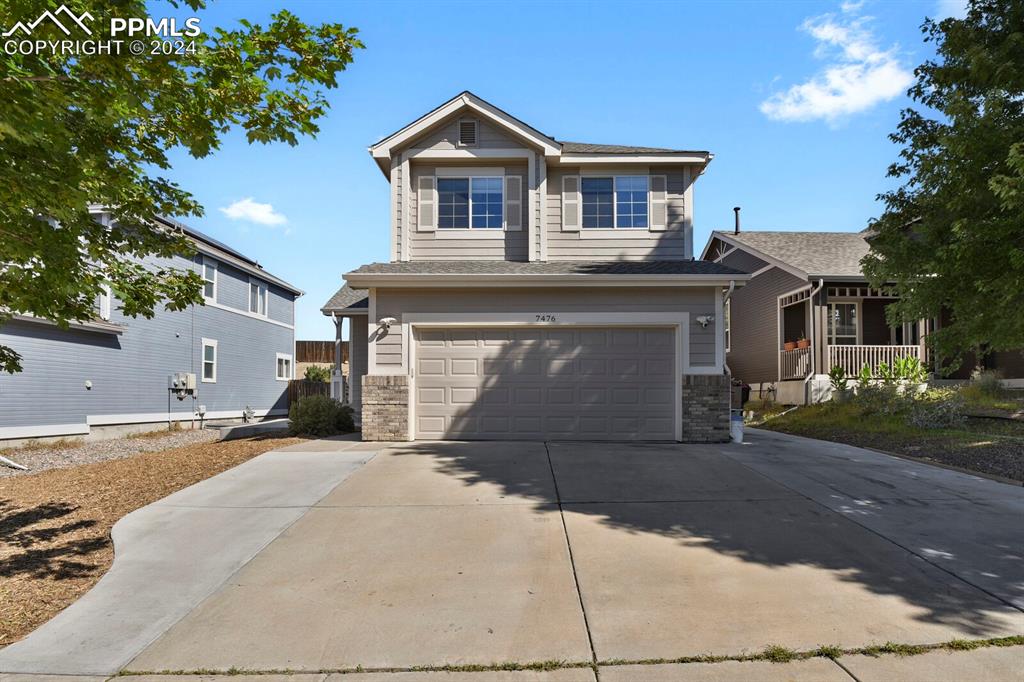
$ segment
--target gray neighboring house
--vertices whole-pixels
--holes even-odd
[[[563,142],[543,133],[471,93],[465,91],[370,147],[371,156],[390,184],[390,262],[367,264],[344,275],[346,283],[321,309],[335,320],[340,340],[343,320],[350,321],[350,378],[335,384],[337,394],[356,408],[365,440],[495,439],[727,441],[730,383],[725,371],[724,302],[749,277],[735,267],[693,260],[694,185],[713,157],[705,151]]]
[[[154,264],[198,271],[205,278],[205,304],[174,312],[159,307],[153,319],[124,317],[114,296],[104,295],[97,302],[96,319],[62,329],[47,321],[20,314],[0,328],[0,344],[10,346],[23,356],[23,372],[12,375],[0,372],[0,442],[35,437],[100,437],[127,430],[144,430],[146,426],[173,421],[190,422],[201,404],[205,407],[205,419],[238,419],[248,405],[261,417],[287,414],[287,381],[292,378],[294,350],[294,303],[302,291],[265,271],[257,262],[177,221],[160,219],[168,228],[183,230],[198,250],[196,258],[153,259]],[[179,371],[196,374],[196,399],[171,400],[168,414],[168,376]],[[108,220],[106,214],[97,213],[97,220]]]
[[[752,386],[754,394],[770,385],[783,404],[804,404],[827,399],[832,394],[827,374],[831,367],[841,366],[848,375],[856,375],[866,365],[876,378],[881,362],[890,365],[900,357],[914,357],[929,365],[935,364],[924,341],[927,334],[947,323],[948,319],[922,319],[891,328],[886,317],[886,307],[898,300],[889,293],[870,287],[859,263],[868,253],[870,232],[740,231],[738,225],[733,232],[712,231],[701,258],[749,272],[752,279],[729,301],[728,366],[735,377]],[[1024,356],[1020,352],[992,353],[985,361],[987,368],[1000,370],[1013,386],[1024,376]],[[948,376],[955,379],[967,379],[976,363],[969,354],[962,366]]]

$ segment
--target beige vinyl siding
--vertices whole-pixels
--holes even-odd
[[[353,404],[357,406],[361,405],[361,397],[362,377],[367,374],[368,364],[368,346],[367,342],[368,328],[368,317],[364,315],[355,315],[350,318],[351,329],[350,334],[353,346],[350,350],[350,381],[352,382]]]
[[[547,222],[546,231],[548,260],[683,260],[691,256],[688,250],[692,228],[687,229],[685,208],[686,174],[681,166],[654,166],[647,168],[608,167],[607,174],[646,174],[667,176],[667,227],[666,231],[622,230],[633,234],[619,239],[588,236],[588,230],[582,228],[577,232],[562,231],[562,178],[567,175],[579,175],[579,167],[548,167],[547,204]],[[644,232],[646,238],[636,238],[636,232]]]
[[[447,150],[460,148],[458,144],[459,136],[458,123],[460,119],[478,120],[477,144],[467,148],[486,149],[507,149],[524,148],[524,144],[474,115],[466,111],[449,118],[409,144],[408,146],[415,149],[430,149]]]
[[[459,167],[471,167],[475,166],[488,168],[503,167],[506,175],[517,175],[522,178],[521,205],[524,224],[520,230],[502,232],[505,239],[452,239],[448,235],[437,237],[442,230],[426,231],[411,230],[409,234],[410,261],[463,260],[497,260],[526,261],[528,254],[528,231],[532,222],[529,207],[528,168],[525,159],[521,164],[497,163],[483,160],[475,163],[458,162],[445,165]],[[411,186],[416,187],[419,177],[433,175],[440,164],[425,164],[413,162],[411,166]],[[408,192],[410,225],[416,225],[418,220],[416,192]],[[461,230],[443,230],[450,234]]]
[[[726,265],[748,273],[752,273],[766,266],[767,262],[743,250],[737,250],[729,253],[721,262]]]
[[[559,312],[688,312],[690,316],[690,365],[695,366],[711,366],[715,364],[715,325],[704,328],[694,322],[696,315],[715,315],[715,288],[657,288],[618,288],[506,289],[472,289],[462,290],[440,289],[377,289],[375,302],[377,318],[392,317],[397,319],[386,336],[377,341],[377,363],[382,373],[399,372],[402,364],[402,313],[459,313],[522,312],[527,322],[533,314]]]
[[[807,282],[779,268],[775,267],[750,280],[746,285],[736,290],[730,299],[731,315],[731,344],[726,359],[733,376],[747,383],[773,382],[778,380],[778,296],[807,285]],[[726,256],[721,262],[728,266],[740,269],[758,269],[764,266],[764,262],[738,249]]]
[[[398,157],[396,156],[392,158],[392,193],[393,201],[392,220],[394,227],[392,233],[392,237],[395,241],[392,252],[399,255],[400,261],[402,253],[403,207],[404,186],[402,174],[402,166]]]

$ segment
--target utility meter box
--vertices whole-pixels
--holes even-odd
[[[196,375],[193,373],[178,372],[168,376],[168,390],[181,394],[194,393],[196,386]]]

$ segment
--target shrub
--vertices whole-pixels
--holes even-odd
[[[965,402],[962,396],[954,390],[946,389],[933,389],[922,394],[912,401],[911,408],[906,421],[912,426],[925,429],[944,429],[962,427],[966,421],[965,408]]]
[[[304,375],[304,379],[318,382],[329,383],[331,379],[331,370],[328,366],[314,365],[310,365],[305,370]]]
[[[849,380],[843,367],[835,364],[829,371],[828,374],[832,388],[837,391],[843,391],[847,390]]]
[[[354,424],[351,408],[325,396],[308,396],[300,399],[293,404],[289,410],[290,430],[291,435],[300,435],[321,437],[354,431]]]
[[[861,369],[857,376],[857,383],[858,389],[864,390],[863,389],[872,385],[872,371],[870,365],[865,363]]]
[[[997,371],[987,370],[982,371],[977,371],[972,374],[972,383],[968,386],[973,386],[976,391],[985,397],[998,398],[1004,396],[1005,390],[1000,382],[1001,376]]]
[[[904,356],[895,359],[891,368],[900,379],[908,381],[914,384],[919,384],[924,383],[927,373],[925,368],[918,358],[910,356]]]
[[[859,387],[855,397],[855,401],[865,414],[879,414],[890,415],[906,413],[909,409],[913,398],[900,392],[895,384],[887,383],[878,384],[872,383],[862,386],[859,382]]]

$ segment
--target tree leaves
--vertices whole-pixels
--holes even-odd
[[[899,160],[889,168],[889,176],[902,180],[902,186],[879,196],[887,208],[873,226],[872,250],[862,263],[874,286],[893,285],[901,300],[890,308],[891,322],[924,318],[946,318],[944,326],[928,338],[940,356],[952,362],[968,350],[983,352],[1024,349],[1024,206],[1024,18],[1024,0],[972,0],[966,19],[927,20],[922,28],[926,41],[935,42],[939,59],[923,63],[915,72],[917,80],[908,93],[922,108],[906,108],[891,139],[902,146]]]
[[[111,284],[126,315],[151,317],[159,305],[175,310],[202,303],[202,281],[196,273],[141,266],[142,258],[191,254],[191,243],[180,232],[155,221],[157,216],[202,216],[203,208],[187,191],[158,173],[169,168],[167,151],[179,146],[198,159],[216,152],[226,131],[241,126],[250,142],[296,144],[301,136],[314,136],[329,107],[323,91],[337,87],[337,75],[352,62],[354,51],[363,47],[356,30],[336,23],[308,25],[284,9],[265,27],[243,20],[234,28],[213,28],[195,39],[198,50],[193,54],[0,55],[0,325],[16,313],[28,313],[65,325],[94,317],[94,303],[104,284]],[[95,40],[109,39],[110,17],[148,17],[144,1],[71,0],[65,3],[77,16],[88,10]],[[30,0],[13,0],[0,6],[0,26],[37,17],[45,4]],[[18,354],[0,345],[0,370],[20,371]],[[34,30],[32,38],[57,40],[67,37],[46,21]],[[90,206],[108,207],[114,220],[101,226]],[[186,0],[185,5],[197,10],[206,5],[200,0]]]

